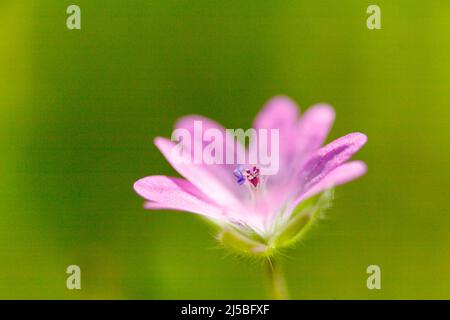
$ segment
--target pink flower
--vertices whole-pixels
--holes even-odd
[[[297,106],[289,98],[280,96],[272,99],[255,118],[253,129],[279,129],[279,169],[277,174],[266,177],[260,176],[258,164],[241,168],[236,165],[224,164],[184,164],[172,151],[176,143],[163,137],[155,138],[155,144],[173,167],[183,178],[160,176],[151,176],[138,180],[134,185],[134,190],[146,200],[145,208],[158,210],[163,209],[188,211],[205,217],[221,227],[222,232],[219,237],[223,242],[229,242],[231,246],[248,252],[269,254],[275,249],[290,243],[310,220],[311,216],[319,209],[317,200],[324,191],[357,178],[367,171],[366,165],[360,161],[347,161],[368,141],[363,133],[350,133],[322,147],[335,118],[334,110],[329,105],[319,104],[311,107],[300,117]],[[235,138],[226,133],[225,129],[213,121],[199,116],[188,116],[179,120],[175,127],[193,131],[194,121],[202,121],[202,130],[213,128],[219,129],[230,144],[224,144],[224,152],[236,153],[238,148],[245,148],[238,143],[236,148],[232,147]]]

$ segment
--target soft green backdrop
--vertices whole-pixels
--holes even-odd
[[[164,298],[265,298],[261,265],[238,260],[218,248],[210,228],[192,214],[143,211],[141,199],[131,189],[137,178],[153,174],[175,174],[151,142],[155,135],[170,135],[173,122],[183,114],[198,113],[217,119],[229,128],[248,128],[255,113],[270,96],[282,93],[292,96],[303,108],[322,100],[335,106],[338,118],[329,139],[354,131],[366,132],[370,141],[356,157],[369,163],[369,173],[362,179],[337,189],[335,205],[324,219],[284,261],[293,299],[450,298],[449,136],[450,100],[450,1],[376,0],[382,11],[382,30],[371,31],[366,28],[366,9],[371,1],[194,1],[180,0],[146,1],[24,1],[0,0],[0,298],[119,298],[157,299]],[[66,8],[71,2],[82,6],[82,31],[70,31],[65,28]],[[65,268],[72,263],[82,268],[82,291],[67,291]],[[382,269],[382,291],[366,289],[366,266],[377,263]]]

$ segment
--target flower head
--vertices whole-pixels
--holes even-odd
[[[294,242],[313,218],[329,201],[327,190],[363,175],[366,171],[366,165],[360,161],[347,161],[368,141],[363,133],[350,133],[322,147],[334,120],[334,110],[329,106],[321,103],[308,109],[301,117],[298,113],[298,108],[289,98],[280,96],[272,99],[256,117],[253,127],[256,131],[277,129],[279,133],[279,141],[269,140],[266,145],[270,151],[279,153],[279,168],[275,174],[264,175],[264,163],[248,163],[242,164],[209,162],[203,163],[193,163],[186,160],[191,158],[197,147],[207,148],[209,143],[197,135],[193,144],[182,141],[184,152],[172,152],[178,145],[169,139],[159,137],[155,139],[155,143],[166,159],[183,178],[160,176],[150,176],[139,180],[133,185],[136,192],[147,200],[145,207],[149,209],[165,209],[187,211],[206,217],[220,227],[218,238],[224,244],[239,251],[254,255],[267,256]],[[197,121],[201,121],[203,132],[212,128],[222,133],[224,143],[213,152],[232,154],[233,160],[235,154],[241,153],[247,155],[252,150],[261,149],[253,139],[247,149],[232,135],[220,125],[211,120],[198,116],[188,116],[179,120],[174,127],[193,132]]]

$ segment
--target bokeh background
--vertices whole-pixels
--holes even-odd
[[[303,110],[313,103],[325,101],[334,106],[338,115],[329,140],[354,130],[366,133],[370,141],[356,157],[369,163],[369,173],[361,179],[337,189],[335,204],[323,221],[283,261],[293,299],[359,299],[450,298],[449,136],[450,96],[450,1],[376,0],[382,12],[382,30],[369,31],[366,27],[368,1],[187,1],[183,0],[125,1],[24,1],[0,0],[0,298],[81,299],[265,298],[262,265],[234,258],[218,247],[211,229],[197,217],[186,213],[144,211],[141,199],[131,190],[134,180],[150,174],[176,174],[151,143],[155,135],[170,135],[174,121],[184,114],[199,113],[221,121],[228,128],[249,128],[254,115],[271,95],[287,94],[297,101]],[[67,7],[74,2],[82,9],[82,31],[68,31],[65,24]],[[66,266],[77,263],[82,269],[82,290],[66,290]],[[377,263],[382,269],[382,290],[366,289],[366,266]]]

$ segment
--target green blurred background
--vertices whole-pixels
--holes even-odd
[[[450,98],[450,1],[376,1],[382,12],[382,31],[366,29],[366,9],[371,1],[187,1],[183,0],[145,1],[22,1],[0,0],[0,234],[0,298],[80,299],[265,298],[264,282],[261,264],[236,259],[219,248],[209,227],[197,217],[186,213],[144,211],[143,202],[132,190],[134,180],[152,174],[176,175],[151,142],[155,135],[170,135],[174,120],[185,114],[198,113],[217,119],[229,128],[247,128],[264,102],[275,94],[287,94],[297,101],[303,110],[313,103],[325,101],[335,106],[337,117],[330,140],[354,130],[366,133],[370,141],[356,157],[369,163],[369,172],[364,178],[337,189],[335,205],[321,223],[283,261],[293,299],[359,299],[450,298],[449,136]],[[68,31],[65,24],[67,6],[76,2],[82,10],[82,31]],[[82,271],[82,290],[66,290],[66,268],[69,264],[78,264]],[[366,266],[377,263],[382,270],[382,290],[366,289]]]

